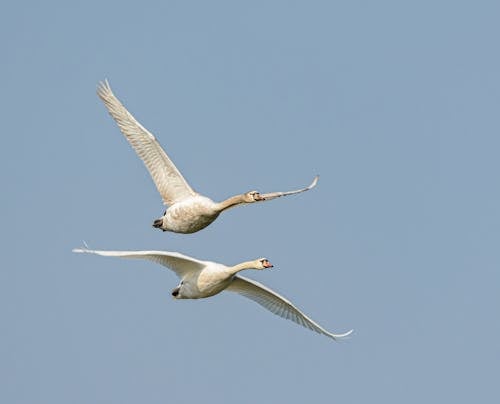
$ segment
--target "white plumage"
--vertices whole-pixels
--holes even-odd
[[[114,95],[107,81],[99,84],[97,93],[104,103],[110,114],[117,124],[125,137],[145,164],[160,194],[165,205],[169,206],[162,217],[154,221],[153,226],[162,230],[180,233],[194,233],[204,228],[214,221],[222,211],[238,205],[264,201],[307,191],[315,186],[319,178],[317,175],[309,186],[298,190],[263,194],[253,191],[231,197],[219,203],[199,194],[193,190],[162,148],[154,136],[137,121]]]
[[[84,249],[74,249],[73,252],[84,253],[90,253],[104,256],[143,259],[155,262],[173,270],[181,280],[180,284],[171,292],[176,299],[196,299],[212,296],[225,290],[237,293],[254,301],[275,314],[335,340],[348,336],[353,330],[340,334],[331,333],[303,313],[287,299],[265,286],[253,280],[235,274],[246,269],[262,270],[273,267],[265,257],[252,261],[244,262],[234,266],[228,266],[218,263],[200,260],[175,252],[153,251],[104,251]]]

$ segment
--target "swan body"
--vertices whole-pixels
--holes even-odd
[[[153,227],[166,231],[181,233],[194,233],[206,227],[216,219],[221,212],[235,206],[274,199],[279,197],[296,194],[309,190],[315,186],[319,178],[317,175],[309,186],[298,190],[262,194],[256,191],[252,191],[229,198],[221,202],[215,202],[208,198],[199,194],[193,190],[160,145],[156,138],[132,116],[113,93],[107,81],[99,84],[97,93],[127,140],[145,164],[163,200],[164,204],[169,206],[162,217],[154,221]]]
[[[206,227],[214,221],[218,217],[221,212],[217,208],[217,204],[207,197],[200,195],[196,195],[187,198],[170,206],[165,212],[162,218],[156,220],[153,224],[154,227],[160,228],[164,231],[168,231],[187,234],[196,232]]]
[[[352,330],[342,334],[331,333],[309,318],[285,298],[267,287],[253,280],[237,275],[241,270],[252,269],[261,270],[273,267],[271,263],[265,258],[244,262],[234,266],[228,266],[215,262],[199,260],[176,252],[154,251],[106,251],[83,248],[72,250],[78,253],[89,253],[104,256],[151,260],[173,270],[181,280],[180,284],[172,290],[172,296],[176,299],[196,299],[209,297],[217,294],[225,290],[237,293],[254,301],[273,313],[286,319],[290,319],[296,323],[316,332],[327,336],[335,340],[345,337],[352,333]]]

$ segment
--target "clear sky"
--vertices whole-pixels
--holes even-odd
[[[118,1],[48,2],[8,2],[0,12],[2,144],[0,164],[2,268],[0,272],[0,401],[4,403],[335,403],[499,402],[500,336],[500,119],[500,3],[492,1],[302,1]],[[318,173],[321,177],[315,190],[296,196],[228,211],[208,228],[194,235],[163,234],[150,226],[164,209],[150,177],[95,94],[97,82],[105,78],[141,123],[155,134],[194,189],[216,200],[253,189],[265,192],[303,187]],[[163,249],[229,264],[266,256],[276,269],[245,274],[282,293],[326,328],[339,333],[354,328],[353,338],[340,344],[277,317],[247,299],[229,293],[198,301],[173,301],[169,292],[179,283],[174,274],[152,263],[73,254],[71,250],[84,242],[97,249]]]

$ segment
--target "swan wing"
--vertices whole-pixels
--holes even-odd
[[[193,272],[200,271],[206,266],[206,262],[175,252],[157,251],[114,251],[92,250],[85,248],[72,249],[76,253],[89,253],[103,256],[116,257],[135,259],[143,259],[152,261],[168,268],[175,272],[179,278],[183,279],[188,274]]]
[[[104,103],[110,114],[119,126],[120,130],[146,166],[163,200],[164,204],[171,205],[176,202],[195,195],[196,194],[186,181],[152,134],[139,123],[127,110],[113,93],[107,81],[99,83],[97,94]]]
[[[318,181],[319,177],[320,176],[316,176],[310,185],[304,188],[297,190],[281,192],[277,192],[262,194],[258,195],[260,196],[259,201],[265,201],[274,199],[280,197],[289,195],[296,194],[307,191],[315,187]]]
[[[342,334],[336,334],[330,333],[303,313],[289,301],[285,298],[267,287],[253,280],[239,276],[235,276],[226,290],[238,293],[254,301],[278,316],[288,319],[311,330],[329,337],[335,340],[347,336],[353,332],[352,330]]]

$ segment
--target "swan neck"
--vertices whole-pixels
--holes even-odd
[[[246,261],[248,262],[243,262],[234,266],[230,267],[229,268],[230,271],[232,275],[234,275],[243,270],[250,269],[256,269],[255,266],[255,262],[253,261]]]
[[[245,196],[240,194],[229,198],[223,201],[218,203],[218,207],[220,211],[222,211],[238,205],[241,204],[245,203],[244,197]]]

